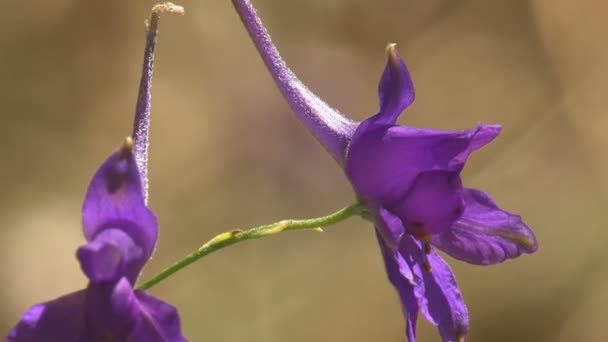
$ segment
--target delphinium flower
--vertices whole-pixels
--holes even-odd
[[[85,197],[82,212],[83,231],[87,242],[78,248],[76,254],[83,272],[89,280],[87,288],[31,307],[7,336],[6,341],[15,342],[57,342],[128,341],[165,342],[186,341],[181,332],[178,313],[175,308],[144,291],[134,290],[134,285],[142,268],[153,253],[158,237],[159,229],[157,220],[153,212],[147,208],[146,173],[153,58],[160,12],[183,12],[181,7],[166,3],[154,7],[148,29],[143,71],[136,111],[133,133],[134,138],[128,137],[120,148],[103,163],[92,178]]]
[[[388,60],[380,80],[378,90],[380,108],[378,113],[359,123],[353,122],[328,105],[305,86],[285,64],[249,0],[232,0],[235,7],[275,82],[295,113],[344,170],[356,193],[358,199],[366,208],[364,216],[374,223],[389,280],[398,291],[406,320],[406,334],[410,342],[416,340],[416,322],[419,311],[430,322],[437,327],[444,342],[463,341],[469,327],[468,312],[449,266],[436,252],[433,247],[439,248],[451,256],[472,264],[489,265],[535,251],[537,247],[536,237],[520,217],[499,208],[489,195],[479,190],[462,187],[460,174],[469,155],[494,139],[502,128],[498,125],[479,125],[473,129],[453,132],[396,125],[397,117],[414,101],[414,89],[409,73],[394,44],[387,47]]]

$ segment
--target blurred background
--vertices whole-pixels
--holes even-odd
[[[466,185],[487,190],[504,209],[521,214],[536,233],[541,246],[537,253],[491,267],[478,267],[449,259],[470,310],[471,328],[468,341],[607,341],[608,333],[605,327],[608,302],[608,273],[606,265],[608,164],[607,117],[603,100],[608,89],[608,49],[605,19],[608,3],[598,0],[425,1],[403,0],[253,0],[287,63],[311,89],[344,113],[360,121],[377,111],[376,85],[385,62],[384,48],[388,42],[396,42],[413,75],[418,99],[401,119],[403,124],[444,129],[467,129],[480,122],[504,124],[502,137],[473,155],[462,177]],[[100,163],[130,132],[143,55],[144,25],[153,1],[118,1],[34,0],[5,2],[2,6],[0,45],[0,260],[0,335],[4,335],[29,306],[87,285],[73,253],[81,243],[80,207],[88,181]],[[187,16],[165,15],[161,21],[153,93],[150,204],[162,222],[158,250],[142,276],[147,278],[222,231],[288,219],[324,215],[353,202],[354,196],[339,167],[297,121],[272,82],[229,1],[219,1],[182,1]],[[193,341],[405,341],[403,320],[396,293],[386,279],[371,224],[356,218],[330,228],[324,233],[294,232],[235,246],[211,255],[154,288],[151,292],[180,308],[184,333]],[[434,327],[419,319],[420,341],[441,341]]]

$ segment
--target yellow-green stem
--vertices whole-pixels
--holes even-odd
[[[365,210],[362,204],[357,203],[349,206],[329,215],[317,218],[297,220],[285,220],[244,230],[235,230],[222,233],[213,238],[195,251],[154,276],[150,279],[139,286],[138,290],[145,290],[150,288],[159,283],[173,274],[205,256],[220,249],[242,241],[250,240],[264,237],[291,230],[321,230],[321,227],[332,225],[351,217],[362,213]]]

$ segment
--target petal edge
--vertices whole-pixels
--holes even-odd
[[[448,230],[431,238],[431,243],[451,256],[455,258],[472,264],[487,265],[503,262],[508,259],[515,258],[524,253],[534,253],[539,247],[535,236],[531,229],[524,223],[520,216],[512,214],[499,208],[489,195],[479,190],[473,189],[465,189],[464,193],[465,203],[465,210],[462,217]]]

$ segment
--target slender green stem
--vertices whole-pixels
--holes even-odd
[[[274,223],[256,227],[246,230],[237,230],[221,233],[204,244],[195,251],[154,276],[150,279],[139,286],[138,289],[145,290],[150,288],[182,269],[203,257],[211,253],[228,246],[243,241],[250,240],[264,237],[291,230],[315,230],[322,231],[321,227],[335,224],[353,216],[361,214],[364,210],[364,206],[358,203],[344,208],[336,212],[326,216],[316,218],[299,220],[285,220]]]

